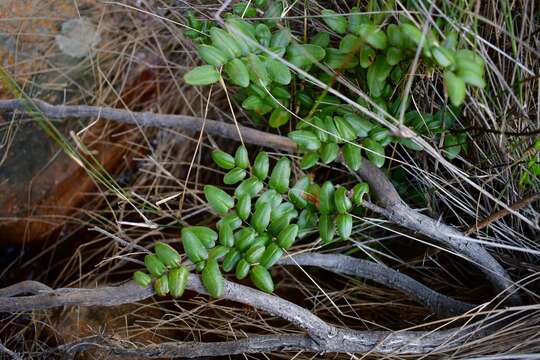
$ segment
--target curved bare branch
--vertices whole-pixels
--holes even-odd
[[[370,261],[359,259],[349,256],[338,254],[303,253],[282,259],[278,264],[287,265],[312,266],[319,267],[340,274],[345,274],[370,280],[401,292],[407,295],[428,307],[432,311],[437,314],[452,315],[457,315],[465,313],[473,309],[474,305],[450,298],[431,289],[410,277],[384,265]]]
[[[440,349],[446,349],[469,338],[463,337],[465,329],[459,329],[429,332],[419,331],[360,331],[339,328],[329,324],[307,310],[286,300],[246,286],[227,281],[225,281],[223,298],[252,306],[257,309],[282,318],[306,332],[309,337],[296,338],[288,345],[312,351],[335,352],[363,352],[386,353],[425,353]],[[122,285],[88,289],[59,289],[29,296],[2,298],[0,302],[0,312],[28,311],[69,305],[90,306],[94,305],[109,306],[138,301],[153,296],[152,287],[142,288],[133,282]],[[190,273],[187,289],[203,294],[207,293],[198,276]],[[180,343],[166,348],[172,353],[186,351],[186,347],[192,349],[196,344],[187,345]],[[276,338],[266,338],[270,340],[268,348],[258,347],[255,351],[269,351],[283,348],[276,342]],[[128,350],[119,349],[119,353],[130,354]],[[231,344],[226,342],[219,346],[227,347]],[[468,329],[468,331],[478,331],[477,327]],[[243,351],[246,349],[241,347],[236,351]]]

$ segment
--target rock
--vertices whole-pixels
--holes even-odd
[[[67,55],[77,58],[81,58],[90,55],[95,47],[100,42],[100,36],[95,27],[90,21],[84,18],[75,18],[67,21],[62,24],[61,34],[55,36],[56,43],[62,52]]]

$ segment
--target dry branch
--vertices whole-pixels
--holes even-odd
[[[450,298],[431,289],[406,275],[384,265],[339,254],[328,254],[304,253],[284,258],[278,262],[282,265],[305,266],[316,266],[340,274],[350,275],[370,280],[396,290],[400,291],[423,304],[434,313],[444,315],[458,315],[470,311],[474,306],[470,304]],[[150,297],[153,293],[130,283],[114,287],[104,287],[97,289],[83,289],[71,288],[54,290],[39,282],[33,281],[24,281],[0,290],[0,312],[28,311],[44,309],[67,305],[81,305],[86,306],[99,305],[110,306],[137,301]],[[29,293],[37,296],[13,297],[16,295]]]
[[[338,353],[361,353],[424,354],[448,350],[464,341],[462,339],[455,341],[454,336],[460,337],[460,332],[443,331],[430,333],[409,331],[403,332],[364,332],[366,338],[354,345],[346,343],[342,346],[338,344],[321,344],[306,335],[274,335],[252,336],[239,340],[215,342],[168,342],[138,347],[129,342],[117,340],[100,336],[93,336],[62,345],[46,353],[58,352],[66,354],[75,354],[88,349],[98,348],[115,357],[134,358],[194,358],[255,353],[264,353],[288,351],[305,351],[319,353],[333,352]],[[383,345],[391,342],[395,343],[389,346]]]
[[[312,266],[319,267],[340,274],[344,274],[358,277],[370,280],[401,292],[423,304],[436,314],[453,315],[457,315],[465,313],[471,310],[474,306],[470,304],[450,298],[431,289],[408,276],[381,264],[344,255],[335,254],[304,253],[282,259],[278,264],[287,265]]]
[[[359,331],[339,328],[325,322],[307,310],[286,300],[237,283],[226,281],[223,299],[230,300],[249,305],[255,308],[286,320],[300,329],[306,332],[308,336],[258,336],[237,342],[220,342],[210,347],[218,346],[220,355],[235,354],[245,352],[266,352],[275,350],[298,349],[319,352],[353,352],[364,353],[368,352],[401,354],[406,353],[422,354],[437,350],[446,350],[469,339],[473,332],[479,335],[485,332],[475,325],[471,327],[441,331]],[[61,289],[30,296],[2,298],[0,302],[0,312],[9,311],[28,311],[68,305],[89,306],[94,305],[109,306],[143,300],[153,295],[152,287],[142,288],[133,282],[122,285],[89,289]],[[64,346],[56,350],[68,352],[81,351],[89,347],[102,347],[114,354],[124,356],[141,355],[147,357],[189,356],[215,355],[209,349],[208,343],[168,343],[135,349],[131,346],[105,345],[101,342],[81,340]],[[187,289],[203,294],[207,293],[198,276],[190,273]]]
[[[520,298],[515,285],[504,268],[480,245],[454,228],[418,212],[406,205],[384,173],[365,159],[357,173],[368,183],[382,208],[375,205],[365,204],[368,208],[384,216],[389,220],[401,226],[423,234],[451,248],[459,255],[470,261],[481,269],[498,292],[508,292],[511,303],[520,304]],[[48,117],[61,119],[93,117],[142,126],[166,128],[178,128],[190,131],[200,131],[204,122],[200,118],[181,115],[164,115],[147,112],[140,113],[106,107],[77,105],[52,105],[37,99],[28,102],[16,100],[0,100],[0,110],[17,110],[28,113],[39,112]],[[243,140],[248,143],[277,149],[285,151],[294,151],[297,146],[288,138],[249,128],[240,126],[240,130]],[[212,134],[235,140],[239,139],[238,129],[235,125],[213,120],[206,119],[205,131]]]

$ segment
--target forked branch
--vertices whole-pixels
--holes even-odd
[[[384,173],[368,161],[364,159],[358,173],[364,180],[368,182],[375,196],[382,208],[366,203],[366,207],[399,225],[424,235],[449,247],[459,255],[479,267],[498,292],[508,292],[511,303],[520,304],[520,298],[515,285],[506,271],[482,246],[456,229],[418,212],[406,205]],[[38,99],[34,99],[30,102],[16,99],[12,100],[0,100],[0,110],[9,111],[18,110],[29,114],[39,112],[48,117],[60,119],[93,117],[146,127],[175,128],[191,131],[200,131],[204,123],[200,118],[182,115],[164,115],[147,112],[141,113],[107,107],[76,105],[52,105]],[[239,129],[244,141],[251,144],[274,148],[284,151],[294,151],[297,146],[288,138],[242,126],[238,128],[234,125],[214,120],[205,119],[205,131],[211,134],[235,140],[240,140]]]
[[[279,261],[280,265],[320,267],[338,274],[345,274],[370,280],[401,292],[429,308],[433,313],[444,315],[459,315],[474,309],[473,305],[450,298],[429,288],[410,277],[384,265],[339,254],[328,254],[305,253],[287,257]],[[97,305],[110,306],[143,300],[151,296],[152,292],[130,284],[126,284],[115,287],[103,287],[96,289],[82,289],[78,288],[58,289],[54,290],[39,282],[33,281],[25,281],[0,290],[0,312],[9,312],[39,310],[68,305],[92,306]],[[34,296],[13,297],[20,294],[33,294]]]
[[[255,308],[286,320],[303,331],[308,335],[255,336],[241,341],[212,343],[212,347],[217,346],[221,355],[249,352],[265,352],[277,350],[295,349],[319,352],[344,352],[400,354],[410,353],[419,354],[448,349],[465,341],[470,341],[470,336],[483,334],[486,330],[475,325],[467,327],[442,331],[359,331],[339,328],[329,324],[307,310],[286,300],[237,283],[225,281],[223,298],[251,306]],[[70,305],[87,306],[110,306],[138,301],[151,297],[153,292],[151,287],[143,288],[132,282],[123,285],[88,289],[59,289],[35,295],[18,297],[5,297],[0,299],[0,312],[27,311]],[[161,357],[178,356],[194,357],[214,355],[204,343],[167,343],[140,348],[136,348],[126,343],[112,342],[103,338],[95,337],[64,345],[55,350],[67,352],[81,351],[90,347],[99,347],[117,355],[128,357],[138,355],[149,357]],[[198,275],[191,274],[188,280],[187,289],[203,294],[208,294]]]

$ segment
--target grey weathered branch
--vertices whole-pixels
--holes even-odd
[[[363,179],[368,182],[378,202],[382,207],[366,205],[373,211],[379,213],[398,225],[423,234],[447,246],[466,259],[477,265],[499,292],[508,292],[510,301],[514,304],[520,304],[520,298],[515,285],[506,271],[482,246],[456,229],[418,212],[406,205],[384,173],[368,161],[364,160],[358,172]],[[16,99],[14,100],[0,100],[0,110],[17,110],[29,113],[39,111],[48,117],[59,119],[93,117],[115,121],[127,124],[137,124],[141,126],[168,128],[178,128],[190,131],[200,131],[205,122],[205,131],[212,134],[239,141],[239,130],[245,142],[257,145],[269,147],[285,151],[293,151],[297,148],[290,139],[254,129],[235,125],[213,120],[181,115],[164,115],[147,112],[134,112],[106,107],[78,105],[74,106],[64,105],[51,105],[41,100],[35,99],[31,103]]]
[[[410,277],[384,265],[339,254],[328,254],[305,253],[286,257],[278,262],[283,265],[306,266],[315,266],[337,273],[350,275],[370,280],[401,292],[423,304],[434,313],[444,315],[460,315],[474,308],[474,305],[453,299],[437,292],[427,287]],[[26,311],[43,309],[67,305],[81,305],[85,306],[100,305],[110,306],[142,300],[151,296],[152,292],[143,291],[140,287],[127,284],[116,287],[103,287],[98,290],[71,288],[54,290],[39,282],[33,281],[25,281],[0,290],[0,312]],[[41,296],[13,297],[16,295],[28,293]]]
[[[46,285],[38,281],[26,280],[10,286],[5,287],[0,289],[0,298],[5,297],[11,297],[22,294],[36,294],[53,291],[53,289]]]
[[[36,106],[41,113],[47,117],[59,119],[74,118],[88,118],[92,117],[109,120],[125,124],[138,125],[142,127],[171,128],[181,129],[194,132],[200,131],[204,127],[205,131],[211,134],[235,140],[241,140],[236,125],[219,121],[184,115],[166,115],[147,112],[135,112],[108,107],[79,105],[53,105],[38,99],[32,99],[31,103],[17,99],[11,100],[0,100],[0,110],[9,111],[17,110],[29,114],[38,113],[31,108]],[[241,136],[250,143],[286,151],[293,151],[295,147],[294,143],[288,138],[246,127],[241,127]]]
[[[264,353],[288,351],[305,351],[319,353],[333,352],[340,353],[363,353],[420,354],[426,354],[446,351],[464,342],[463,336],[466,332],[461,329],[453,331],[423,332],[404,331],[391,333],[382,331],[356,332],[365,334],[365,338],[355,345],[345,342],[343,346],[338,343],[322,344],[305,335],[259,335],[237,340],[214,342],[168,342],[143,346],[136,346],[130,342],[98,336],[87,337],[58,347],[47,351],[48,354],[55,353],[61,353],[74,355],[88,349],[98,348],[114,357],[127,358],[195,358],[256,353]],[[482,336],[479,332],[476,336]]]
[[[461,336],[472,331],[479,331],[478,327],[439,331],[426,332],[420,331],[359,331],[339,328],[329,324],[307,310],[286,300],[237,283],[225,281],[223,298],[248,305],[286,320],[307,333],[307,337],[258,337],[236,345],[230,342],[218,343],[221,348],[235,353],[242,352],[250,352],[250,346],[256,346],[255,352],[292,348],[321,352],[338,352],[409,353],[425,353],[437,350],[445,350],[470,338]],[[35,295],[19,297],[9,297],[0,299],[0,312],[25,311],[43,309],[67,305],[89,306],[93,305],[110,306],[142,300],[153,295],[152,287],[143,288],[132,282],[122,285],[88,289],[59,289]],[[153,345],[145,349],[145,356],[151,355],[155,357],[170,356],[182,356],[188,349],[208,352],[196,344],[176,343],[167,343],[160,345]],[[207,293],[198,276],[190,273],[187,289],[203,294]],[[126,356],[133,355],[133,350],[115,347],[111,352]],[[70,350],[64,347],[64,351],[74,351],[78,345],[84,347],[81,343],[71,345]]]
[[[475,307],[471,304],[450,298],[431,289],[410,277],[384,265],[365,260],[359,259],[349,256],[337,254],[304,253],[281,259],[278,264],[287,265],[313,266],[322,268],[340,274],[345,274],[370,280],[401,292],[423,304],[436,314],[455,315],[463,314]]]

